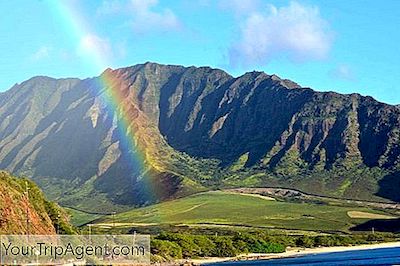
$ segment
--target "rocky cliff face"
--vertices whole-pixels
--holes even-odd
[[[217,79],[212,80],[213,89],[206,83],[191,84],[183,77],[173,85],[174,91],[165,96],[161,91],[161,107],[159,128],[162,134],[167,138],[170,145],[177,149],[199,157],[217,158],[227,164],[234,162],[242,155],[248,154],[246,166],[262,164],[274,167],[290,152],[297,152],[300,158],[312,167],[322,163],[325,168],[330,168],[341,159],[357,161],[371,167],[377,166],[388,168],[398,165],[400,152],[399,141],[400,112],[395,107],[380,103],[371,98],[358,95],[342,95],[335,93],[323,93],[314,91],[263,73],[254,72],[235,79],[230,78],[216,85]]]
[[[160,65],[151,63],[125,68],[105,71],[101,77],[86,80],[70,79],[57,80],[45,77],[37,77],[15,86],[0,96],[0,168],[34,177],[49,195],[71,205],[91,206],[103,201],[105,209],[115,204],[125,205],[139,204],[181,195],[216,186],[290,186],[317,193],[368,199],[386,197],[379,184],[398,171],[400,163],[400,109],[357,94],[343,95],[331,92],[324,93],[301,87],[294,82],[260,72],[252,72],[236,78],[218,69]],[[104,99],[110,91],[119,98],[113,109]],[[133,159],[138,153],[142,154],[144,164]],[[123,144],[130,135],[134,136],[132,145]],[[128,121],[127,129],[121,132],[121,121]],[[161,189],[149,193],[149,183]],[[148,173],[152,180],[143,179],[143,172]],[[108,79],[107,87],[99,81]]]

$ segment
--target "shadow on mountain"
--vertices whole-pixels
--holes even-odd
[[[376,195],[383,198],[389,199],[396,202],[400,202],[400,195],[399,191],[400,185],[400,171],[398,171],[391,174],[387,175],[378,182],[379,188],[378,193],[377,191]]]
[[[258,72],[248,73],[238,78],[233,78],[221,73],[212,71],[206,75],[202,72],[211,70],[200,69],[193,73],[176,74],[164,86],[161,90],[159,106],[160,110],[159,123],[159,130],[173,148],[192,156],[197,157],[220,160],[223,167],[230,165],[239,159],[243,154],[248,153],[247,167],[251,167],[264,157],[267,151],[273,148],[287,128],[296,113],[300,112],[306,103],[312,100],[314,92],[308,89],[302,89],[290,90],[269,76]],[[251,142],[247,137],[251,135]]]
[[[375,220],[370,220],[364,223],[358,225],[352,228],[351,227],[351,231],[373,231],[386,232],[399,233],[400,231],[400,219],[373,219]]]

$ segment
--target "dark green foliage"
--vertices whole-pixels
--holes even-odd
[[[233,257],[240,254],[251,253],[278,253],[285,252],[287,246],[295,247],[308,248],[327,246],[343,246],[356,245],[380,242],[389,242],[398,240],[398,236],[390,233],[364,234],[338,235],[318,235],[314,236],[308,235],[271,235],[261,231],[251,233],[241,232],[225,235],[201,235],[182,233],[161,233],[152,240],[152,255],[162,257],[166,260],[181,258],[210,257]]]
[[[380,242],[385,241],[385,235],[381,233],[377,233],[375,234],[369,234],[367,238],[367,241],[375,241]]]
[[[255,253],[277,253],[285,251],[285,247],[282,243],[273,242],[261,235],[239,234],[232,236],[223,236],[195,235],[176,233],[161,233],[156,237],[154,241],[162,241],[156,243],[156,248],[152,249],[154,255],[160,255],[166,258],[171,256],[167,252],[165,257],[164,254],[160,249],[161,242],[165,245],[171,245],[168,243],[173,243],[179,246],[182,250],[181,254],[184,258],[199,257],[232,257],[242,253],[254,252]]]
[[[67,215],[56,203],[49,201],[45,200],[45,207],[48,214],[52,221],[57,233],[60,234],[69,235],[74,234],[77,232],[75,230],[68,221]]]
[[[239,243],[239,247],[245,244],[246,250],[251,253],[278,253],[283,252],[285,251],[285,247],[282,243],[278,243],[272,242],[271,241],[267,236],[267,238],[246,233],[242,233],[237,235],[234,239],[234,243]]]
[[[198,235],[194,238],[194,242],[199,248],[198,256],[202,257],[206,257],[213,256],[214,252],[216,249],[216,247],[217,243],[216,243],[211,239],[207,236],[202,235]]]
[[[178,244],[182,249],[182,253],[183,257],[190,257],[197,256],[201,253],[201,249],[195,242],[193,237],[189,235],[181,234],[161,234],[159,237],[160,240],[165,240],[173,242]]]
[[[305,235],[306,236],[300,236],[302,237],[298,238],[296,242],[296,246],[305,247],[309,248],[314,246],[314,239],[310,237]]]
[[[232,257],[237,255],[240,251],[235,248],[234,243],[230,237],[215,237],[214,240],[216,247],[215,252],[214,250],[214,255],[218,257]]]
[[[314,244],[317,246],[323,246],[327,247],[331,246],[335,246],[336,243],[332,237],[326,236],[317,236],[314,240]]]
[[[215,253],[216,244],[213,240],[206,236],[198,235],[179,234],[173,233],[175,234],[169,233],[161,233],[156,239],[170,241],[178,244],[182,249],[182,255],[185,257],[200,257],[213,256]]]
[[[312,236],[301,236],[296,239],[296,246],[301,247],[306,247],[311,248],[309,247],[330,246],[345,246],[365,244],[377,242],[387,242],[396,241],[397,238],[396,235],[389,233],[376,233],[374,234],[362,234],[340,235],[334,235]]]
[[[69,235],[70,234],[75,234],[76,232],[72,225],[69,223],[69,219],[66,213],[57,203],[47,200],[38,186],[34,182],[30,180],[22,177],[19,181],[20,183],[29,187],[29,196],[30,200],[36,208],[43,206],[45,211],[52,221],[54,228],[56,229],[56,233]]]
[[[175,259],[181,259],[182,257],[182,248],[177,243],[170,241],[166,240],[162,240],[154,239],[151,242],[151,253],[154,254],[159,254],[161,255],[168,260]]]

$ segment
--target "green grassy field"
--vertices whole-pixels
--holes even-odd
[[[335,206],[322,204],[300,203],[293,203],[270,200],[244,194],[236,194],[218,191],[198,194],[184,198],[170,201],[117,214],[114,219],[108,216],[98,219],[96,222],[103,225],[109,225],[113,224],[117,227],[167,225],[210,226],[215,226],[222,227],[231,225],[234,226],[242,226],[259,227],[283,229],[292,229],[316,231],[337,231],[348,232],[352,226],[368,221],[368,219],[350,218],[347,212],[365,212],[373,214],[385,214],[384,212],[362,207],[353,207]]]
[[[70,216],[70,222],[75,226],[79,226],[83,225],[92,221],[100,218],[104,216],[103,215],[99,215],[88,213],[81,211],[73,209],[66,207],[64,207],[64,208]]]

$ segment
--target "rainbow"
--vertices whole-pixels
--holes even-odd
[[[87,66],[95,73],[103,73],[97,80],[98,84],[98,88],[103,88],[100,94],[101,99],[109,111],[116,113],[118,117],[117,127],[118,131],[120,149],[126,151],[129,156],[131,167],[137,171],[143,173],[141,177],[145,191],[141,191],[150,200],[155,200],[162,195],[162,188],[156,184],[154,176],[150,176],[149,166],[145,164],[151,160],[146,154],[146,150],[137,145],[137,138],[140,136],[135,136],[135,131],[132,125],[132,120],[130,114],[130,109],[131,105],[122,94],[119,88],[127,88],[130,86],[123,80],[118,78],[109,71],[103,71],[112,64],[107,57],[99,47],[95,45],[88,48],[91,48],[82,50],[82,55],[86,60]],[[49,1],[49,7],[64,26],[72,42],[79,45],[86,38],[90,38],[95,36],[89,25],[79,10],[79,4],[72,1]]]

